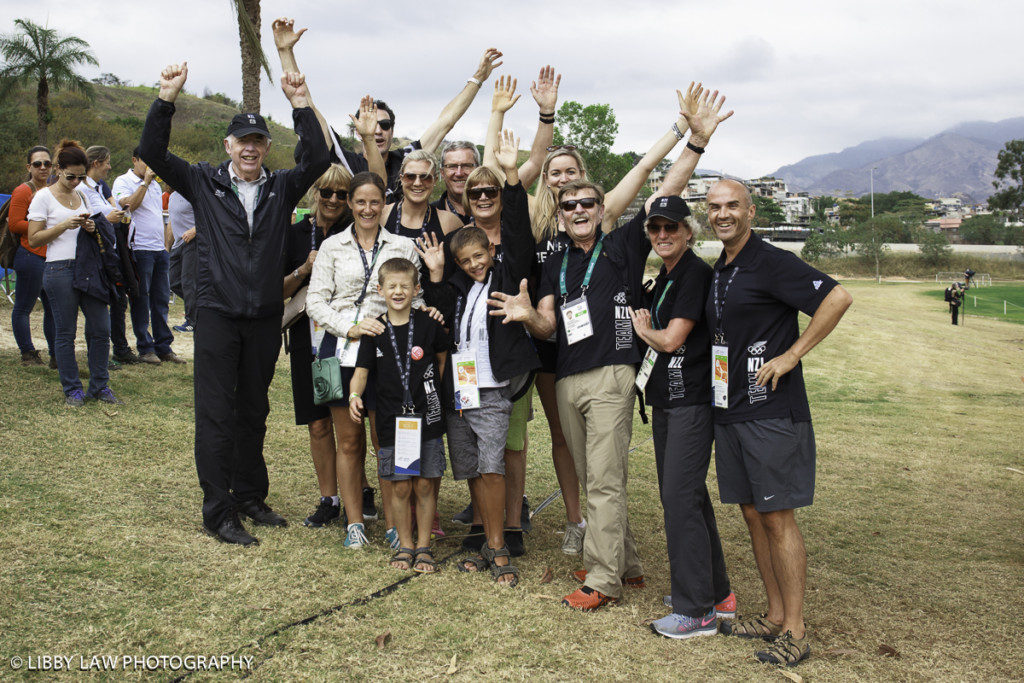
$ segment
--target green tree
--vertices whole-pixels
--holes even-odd
[[[754,219],[754,227],[769,227],[774,224],[785,223],[785,213],[777,202],[772,198],[755,195],[752,198],[755,205],[757,207]]]
[[[993,187],[997,190],[988,200],[989,209],[1006,211],[1017,217],[1024,206],[1024,140],[1011,140],[1005,143],[1004,149],[999,152],[997,160],[997,167],[994,173]]]
[[[554,144],[574,144],[586,163],[589,179],[600,184],[607,190],[615,186],[640,157],[631,151],[621,155],[613,153],[611,149],[618,131],[618,126],[613,109],[607,104],[584,105],[568,99],[559,107],[556,127],[554,133]]]
[[[838,200],[834,196],[826,196],[813,197],[811,201],[813,215],[815,220],[823,222],[827,220],[827,211],[831,210],[838,204]]]
[[[918,243],[918,247],[926,262],[935,266],[947,264],[952,254],[952,248],[946,236],[939,232],[934,232],[930,230],[925,230],[922,234]]]
[[[38,144],[47,145],[49,123],[52,119],[49,101],[51,88],[55,90],[65,89],[77,90],[91,96],[92,84],[76,72],[76,67],[83,64],[98,65],[87,42],[75,36],[63,36],[54,29],[40,26],[27,19],[15,19],[14,23],[18,31],[12,34],[0,36],[0,53],[6,62],[0,70],[0,98],[5,98],[15,86],[27,86],[32,83],[36,83],[36,103]]]
[[[984,214],[970,217],[962,222],[958,232],[962,241],[968,244],[986,244],[1019,245],[1023,243],[1024,230],[1017,226],[1007,225],[1005,216],[998,214]]]
[[[887,244],[887,236],[892,228],[891,222],[887,217],[875,216],[855,226],[849,231],[849,235],[855,245],[857,253],[870,261],[874,261],[876,281],[880,281],[880,267],[890,250]]]

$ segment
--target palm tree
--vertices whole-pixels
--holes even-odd
[[[237,15],[242,63],[242,109],[246,112],[260,112],[260,94],[259,71],[262,66],[269,80],[273,83],[268,60],[260,44],[260,0],[230,0]]]
[[[51,117],[49,106],[49,95],[51,88],[55,90],[63,89],[76,90],[92,95],[92,85],[75,71],[75,67],[82,64],[99,65],[88,43],[76,36],[63,36],[54,29],[38,25],[27,19],[15,19],[14,24],[20,31],[13,34],[0,36],[0,53],[6,62],[0,70],[0,97],[6,96],[15,85],[25,86],[33,82],[37,84],[36,98],[38,126],[38,141],[40,145],[47,145],[47,130]]]

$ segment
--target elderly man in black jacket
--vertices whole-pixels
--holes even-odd
[[[196,433],[195,438],[196,467],[203,493],[203,530],[225,542],[249,545],[259,542],[240,524],[239,512],[259,525],[286,526],[286,521],[266,504],[269,483],[262,450],[269,407],[268,392],[280,346],[280,322],[283,309],[280,280],[286,235],[294,207],[311,185],[329,166],[328,149],[309,101],[303,75],[289,72],[282,77],[282,89],[294,108],[293,117],[299,139],[295,169],[270,172],[261,165],[272,143],[264,118],[255,113],[238,114],[231,120],[224,143],[230,159],[215,167],[205,163],[191,165],[167,151],[175,100],[187,79],[187,63],[165,67],[161,75],[158,99],[152,104],[143,130],[140,151],[146,163],[193,205],[197,222],[205,227],[197,236],[196,298],[197,314],[194,367]]]

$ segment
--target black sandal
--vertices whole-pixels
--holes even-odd
[[[437,573],[436,563],[433,556],[430,546],[415,549],[414,558],[412,566],[414,572],[421,574]],[[430,569],[421,569],[417,567],[421,564],[427,565]]]
[[[485,545],[481,550],[490,565],[493,580],[500,585],[506,586],[510,588],[517,586],[519,581],[519,572],[517,568],[511,564],[511,555],[507,546],[497,549],[493,549]],[[509,563],[505,565],[499,565],[494,562],[496,557],[506,557]],[[509,574],[513,577],[511,581],[501,583],[500,578]]]
[[[389,567],[402,571],[407,571],[414,568],[414,553],[413,549],[401,547],[394,554],[389,561]],[[407,566],[403,569],[398,567],[391,566],[391,562],[405,562]]]
[[[469,573],[478,573],[487,569],[489,565],[487,560],[481,555],[476,555],[474,556],[469,556],[459,560],[457,567],[460,572]],[[472,564],[476,569],[471,569],[467,568],[466,564]]]

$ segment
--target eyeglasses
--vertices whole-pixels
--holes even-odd
[[[67,173],[63,175],[67,180],[75,182],[79,181],[83,181],[87,178],[86,174],[77,175],[73,174],[67,174]]]
[[[477,168],[477,163],[463,163],[461,164],[443,164],[443,168],[447,170],[460,170],[466,172],[472,171],[473,169]]]
[[[347,199],[348,195],[348,191],[343,189],[335,190],[326,187],[318,189],[320,198],[326,200],[330,199],[332,195],[336,196],[338,199],[343,201]]]
[[[467,190],[466,193],[471,200],[479,200],[483,195],[488,199],[495,199],[499,194],[500,188],[493,186],[485,186],[483,187],[475,187]]]
[[[578,148],[574,145],[567,144],[565,145],[554,145],[546,147],[546,151],[553,152],[559,150],[575,150]]]
[[[578,205],[585,209],[591,209],[598,205],[598,199],[593,197],[586,197],[584,198],[561,201],[559,205],[563,212],[571,212],[575,210]]]
[[[418,173],[406,172],[402,174],[403,181],[407,183],[412,184],[418,180],[421,182],[425,183],[433,180],[433,176],[428,173]]]
[[[377,122],[378,126],[384,131],[392,130],[393,125],[393,121],[390,119],[384,119]]]
[[[38,160],[31,162],[31,166],[38,169],[41,168],[49,168],[52,166],[52,162],[48,160],[46,161]]]
[[[674,223],[667,223],[659,225],[656,225],[652,223],[648,223],[646,227],[648,233],[652,235],[656,235],[663,231],[669,235],[673,235],[677,233],[679,229],[679,223],[672,222]]]

